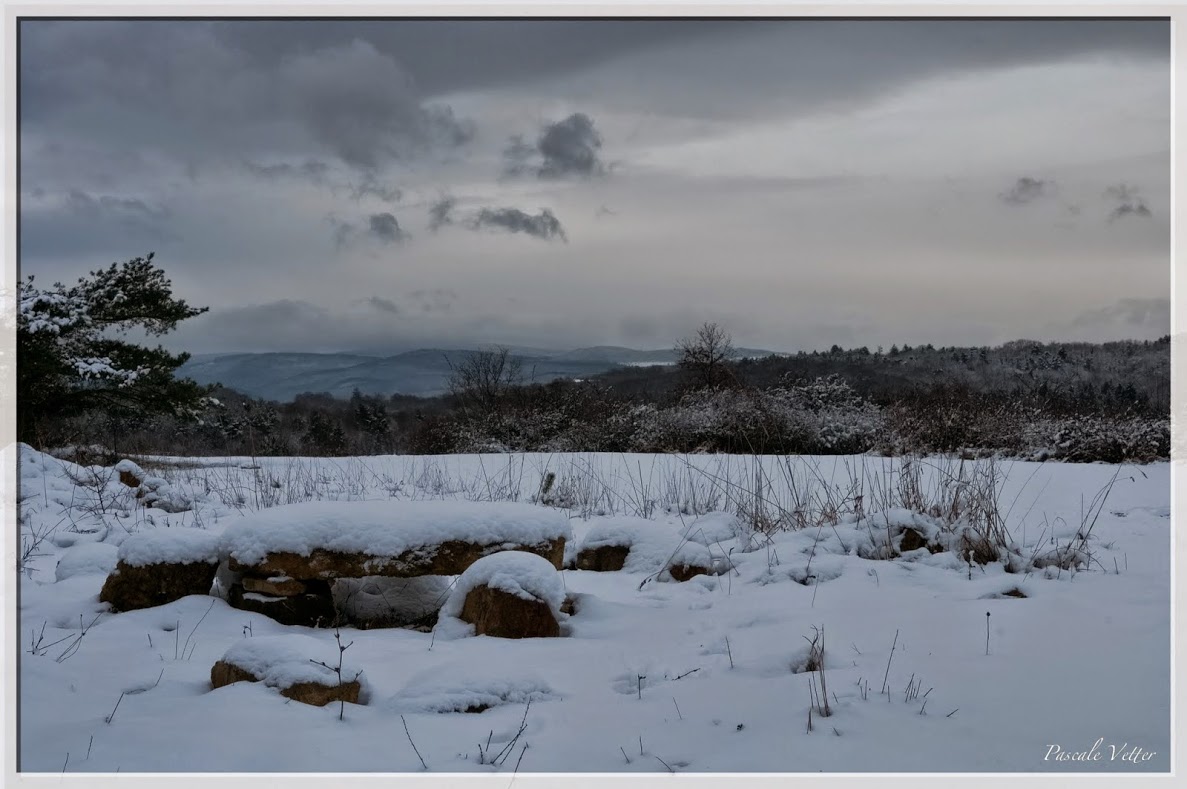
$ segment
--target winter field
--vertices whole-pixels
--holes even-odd
[[[539,454],[345,458],[137,458],[154,478],[139,501],[111,468],[77,466],[20,446],[19,768],[28,772],[372,772],[423,773],[604,772],[1164,772],[1170,770],[1170,464],[1126,466],[922,458]],[[211,667],[230,650],[252,651],[252,640],[284,635],[294,661],[336,659],[335,630],[292,627],[228,605],[215,589],[154,608],[112,614],[97,597],[125,539],[154,530],[199,528],[215,536],[257,512],[295,503],[359,501],[443,500],[526,503],[565,515],[572,529],[567,560],[585,543],[623,539],[635,546],[621,572],[561,571],[560,580],[576,610],[562,616],[562,637],[512,640],[472,635],[447,611],[433,628],[340,629],[345,670],[364,672],[364,703],[316,707],[291,701],[259,681],[210,689]],[[367,592],[372,604],[449,607],[452,579],[389,582],[385,590],[405,603]],[[677,583],[663,571],[677,554],[708,557],[717,572]],[[904,545],[908,527],[939,550]]]

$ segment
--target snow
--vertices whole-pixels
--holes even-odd
[[[117,565],[119,548],[105,543],[81,543],[68,548],[62,555],[57,564],[55,571],[55,580],[60,581],[79,575],[92,574],[108,575]]]
[[[1168,772],[1171,746],[1171,465],[1123,466],[1089,538],[1092,565],[1072,571],[1054,566],[1011,574],[1000,562],[973,567],[950,551],[871,559],[892,529],[940,527],[932,515],[885,509],[872,492],[881,479],[897,485],[899,458],[756,458],[739,456],[549,455],[305,459],[243,458],[203,458],[188,469],[161,463],[158,474],[194,502],[185,513],[144,509],[111,468],[77,467],[20,445],[20,541],[38,546],[21,563],[18,633],[20,768],[32,772],[424,772],[404,724],[432,773],[495,774],[507,782],[526,743],[518,773],[668,773],[726,772]],[[114,614],[96,600],[105,576],[85,570],[57,580],[57,567],[81,566],[142,534],[191,531],[220,535],[264,514],[299,510],[257,503],[254,483],[281,502],[311,498],[345,524],[354,522],[351,497],[396,514],[414,505],[470,506],[466,499],[531,496],[549,469],[588,483],[566,510],[520,505],[566,523],[580,539],[612,534],[696,545],[716,558],[728,555],[734,570],[678,583],[641,583],[640,572],[553,572],[577,603],[563,637],[543,639],[447,638],[443,631],[341,628],[346,671],[366,670],[371,703],[326,709],[290,702],[259,682],[209,690],[210,666],[234,649],[284,682],[306,670],[310,657],[337,665],[333,630],[282,626],[262,614],[234,609],[216,597],[189,596],[160,607]],[[1108,464],[1003,464],[1002,515],[1022,554],[1066,546],[1081,529],[1081,513],[1119,469]],[[856,482],[866,492],[866,516],[786,531],[723,539],[732,516],[745,528],[757,463],[775,488],[763,494],[789,512],[797,505],[781,474],[794,473],[804,501],[822,501]],[[830,715],[806,726],[812,675],[802,670],[813,628],[823,628]],[[507,765],[480,763],[478,746],[497,752],[515,738],[522,721],[525,728]],[[1101,761],[1055,761],[1048,748],[1086,752],[1101,738]],[[1137,762],[1111,757],[1123,744],[1154,755]],[[928,458],[926,484],[942,476],[943,459]],[[908,682],[922,683],[917,699],[905,700]],[[427,586],[406,599],[427,601]]]
[[[283,690],[297,684],[310,683],[332,686],[338,685],[338,674],[332,669],[338,666],[339,650],[334,642],[297,634],[276,636],[256,636],[242,639],[225,652],[221,659],[256,676],[267,686]],[[348,651],[343,653],[342,682],[354,681],[358,670],[347,659]],[[363,674],[358,679],[363,682]]]
[[[676,529],[646,519],[620,516],[601,519],[588,531],[582,544],[582,550],[610,546],[622,546],[630,549],[623,567],[625,573],[657,573],[676,564],[711,568],[714,564],[712,554],[706,546],[681,535]]]
[[[113,468],[116,473],[129,473],[138,479],[143,480],[147,476],[140,466],[130,459],[121,459]]]
[[[143,566],[157,564],[217,563],[220,558],[220,538],[218,534],[194,528],[169,528],[140,532],[129,537],[120,545],[118,555],[120,561],[129,566]]]
[[[681,534],[689,540],[705,546],[710,546],[740,538],[745,541],[751,532],[736,515],[726,512],[709,512],[694,520],[682,529]]]
[[[565,589],[558,572],[551,562],[535,554],[519,551],[506,551],[484,557],[473,563],[458,579],[450,596],[442,610],[443,615],[455,616],[459,614],[467,594],[475,588],[482,586],[508,593],[526,600],[536,600],[546,602],[557,615],[565,595]]]
[[[306,556],[316,549],[348,553],[361,553],[377,557],[394,557],[411,550],[454,540],[483,545],[500,544],[535,545],[571,536],[567,519],[557,511],[528,505],[502,502],[357,501],[353,502],[313,502],[276,507],[235,522],[224,532],[224,551],[245,565],[259,563],[270,553],[288,552]]]
[[[476,711],[480,708],[492,708],[504,705],[518,705],[561,698],[547,681],[537,675],[520,670],[510,675],[504,666],[485,669],[454,663],[430,668],[411,677],[404,687],[387,702],[391,710],[397,713],[447,713]]]
[[[537,600],[547,603],[558,622],[564,622],[569,618],[559,610],[567,594],[561,575],[549,561],[538,555],[520,551],[505,551],[486,556],[473,563],[457,580],[452,591],[441,609],[434,633],[442,639],[464,638],[473,634],[474,626],[459,619],[467,596],[474,589],[483,586],[502,591],[527,600]]]

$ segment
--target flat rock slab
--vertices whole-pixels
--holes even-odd
[[[299,580],[373,576],[408,577],[423,575],[458,575],[477,559],[499,551],[517,550],[538,553],[560,569],[565,541],[572,536],[568,518],[557,510],[527,504],[496,502],[387,500],[312,502],[270,508],[234,522],[223,532],[220,553],[229,559],[230,569],[259,577],[285,576]]]
[[[301,580],[370,577],[412,577],[428,575],[459,575],[480,558],[499,552],[513,550],[537,554],[551,562],[557,569],[561,568],[564,551],[564,537],[559,537],[553,540],[527,545],[511,543],[478,544],[460,541],[448,541],[438,544],[422,545],[395,556],[376,555],[366,552],[342,552],[316,547],[306,555],[285,551],[269,553],[254,564],[247,564],[230,555],[229,570],[265,577],[280,576]]]
[[[105,582],[99,597],[100,601],[109,603],[114,611],[126,611],[160,606],[189,595],[206,595],[210,593],[217,568],[217,562],[161,563],[142,565],[130,565],[121,560]]]
[[[310,627],[330,627],[336,625],[338,617],[328,582],[323,581],[309,583],[309,593],[287,596],[274,596],[247,591],[242,584],[232,585],[228,590],[227,601],[230,606],[237,609],[259,613],[269,617],[281,624]]]
[[[282,577],[261,578],[249,576],[241,578],[244,591],[279,597],[285,597],[303,594],[309,592],[309,586],[304,582],[290,578]]]

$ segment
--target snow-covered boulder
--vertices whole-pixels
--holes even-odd
[[[689,540],[702,545],[708,546],[739,539],[744,542],[749,538],[750,530],[739,519],[736,515],[726,512],[717,511],[707,513],[690,522],[681,530],[681,534]]]
[[[499,551],[520,550],[542,555],[557,569],[561,566],[565,542],[572,535],[567,517],[554,510],[519,503],[446,501],[384,501],[312,502],[275,507],[234,522],[223,534],[223,550],[230,558],[230,569],[262,577],[285,576],[301,580],[375,576],[408,577],[427,575],[458,575],[480,558]]]
[[[440,612],[439,626],[456,629],[457,621],[470,625],[474,634],[506,638],[548,637],[560,635],[559,623],[568,617],[560,611],[565,598],[565,589],[557,569],[547,560],[535,554],[517,551],[507,551],[485,557],[475,562],[458,578],[453,591]]]
[[[365,703],[367,690],[362,672],[346,661],[346,652],[340,655],[336,643],[299,635],[248,637],[232,646],[211,669],[211,684],[215,689],[241,681],[260,682],[279,691],[281,695],[303,703],[319,706],[341,700],[353,703]],[[335,670],[339,665],[339,659],[343,659],[341,675]]]
[[[114,611],[133,610],[163,605],[188,595],[205,595],[210,592],[219,562],[219,537],[204,530],[191,528],[161,528],[137,533],[126,538],[118,550],[116,567],[108,577],[100,594],[100,601],[110,603]]]
[[[146,474],[137,464],[132,461],[127,459],[123,459],[114,466],[114,471],[118,473],[119,479],[126,486],[134,488],[139,487],[146,478]]]
[[[118,550],[116,546],[104,543],[80,543],[67,549],[58,561],[55,572],[55,580],[60,581],[80,575],[95,574],[108,575],[118,564]]]
[[[605,571],[619,569],[627,572],[657,574],[657,578],[683,581],[698,574],[712,574],[714,564],[707,546],[691,540],[670,527],[646,519],[627,517],[615,517],[601,520],[587,533],[576,559],[576,568]],[[619,556],[623,556],[621,564],[615,567]]]

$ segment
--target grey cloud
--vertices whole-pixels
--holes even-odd
[[[184,343],[186,348],[245,351],[267,351],[279,349],[306,351],[323,351],[340,350],[335,344],[342,333],[341,320],[331,312],[320,306],[301,300],[286,299],[268,303],[213,309],[209,312],[183,323],[175,334],[173,341]]]
[[[442,140],[451,145],[461,144],[472,136],[472,130],[458,123],[450,110],[421,106],[410,76],[391,58],[364,41],[356,40],[345,46],[332,47],[294,56],[279,73],[289,108],[312,132],[315,138],[329,146],[346,163],[365,170],[373,170],[386,158],[400,158],[408,143],[419,144],[432,140]]]
[[[509,140],[503,152],[505,175],[519,175],[528,170],[528,162],[535,152],[535,148],[527,143],[521,135],[513,135]]]
[[[1114,339],[1118,336],[1131,336],[1138,335],[1150,338],[1156,338],[1170,333],[1170,316],[1171,304],[1169,298],[1124,298],[1108,306],[1082,312],[1071,321],[1070,327],[1082,335],[1087,332],[1089,340],[1103,340]]]
[[[1054,187],[1053,182],[1025,176],[1018,179],[1008,192],[1001,193],[999,197],[1003,202],[1013,205],[1022,205],[1052,194]]]
[[[545,126],[534,145],[529,145],[521,135],[513,136],[504,152],[505,172],[511,176],[529,172],[546,179],[574,176],[585,177],[603,174],[606,170],[598,154],[602,145],[602,139],[589,116],[583,113],[574,113],[566,118]]]
[[[425,102],[411,77],[394,56],[361,39],[316,42],[307,47],[257,57],[229,41],[225,28],[197,22],[93,22],[61,20],[21,24],[22,127],[27,134],[51,128],[65,142],[84,131],[86,140],[101,141],[113,150],[159,151],[195,168],[232,150],[253,161],[263,154],[299,150],[331,156],[356,169],[370,172],[399,159],[466,142],[473,136],[473,123],[456,118],[450,108]]]
[[[423,313],[442,312],[449,312],[459,297],[458,293],[454,290],[449,288],[435,288],[430,290],[421,289],[411,292],[411,297],[419,302],[419,307]]]
[[[373,296],[366,300],[367,304],[377,310],[391,314],[399,314],[400,310],[395,302],[379,297]]]
[[[395,216],[387,212],[374,214],[369,217],[369,233],[386,244],[401,242],[407,238],[407,233],[401,229]]]
[[[738,66],[753,80],[784,75],[750,45],[756,37],[783,36],[788,44],[783,50],[804,50],[807,64],[823,55],[851,62],[894,49],[903,53],[879,69],[888,80],[998,63],[1051,61],[1096,52],[1125,55],[1166,57],[1169,52],[1169,24],[1164,20],[1069,19],[1065,20],[772,20],[674,19],[636,20],[389,20],[340,20],[311,23],[281,20],[209,23],[217,38],[261,64],[318,47],[364,40],[405,66],[428,96],[519,82],[527,83],[618,60],[639,52],[703,48],[725,40],[742,52],[753,52],[754,60],[735,63],[711,61],[713,69],[732,79]]]
[[[660,335],[660,330],[657,322],[654,317],[642,315],[638,316],[629,316],[619,321],[619,334],[629,342],[634,342],[650,344],[656,342]],[[661,338],[665,341],[671,338]]]
[[[1150,218],[1152,214],[1136,187],[1124,183],[1110,186],[1105,191],[1105,196],[1114,202],[1115,206],[1110,213],[1108,218],[1110,222],[1129,216]]]
[[[267,165],[245,160],[244,165],[250,173],[266,180],[273,181],[284,178],[306,180],[315,184],[325,184],[330,167],[327,163],[315,160],[308,160],[296,165],[284,162]]]
[[[533,216],[519,209],[503,207],[504,208],[483,208],[471,219],[470,224],[473,228],[490,227],[514,233],[523,233],[545,240],[559,239],[567,243],[567,237],[560,222],[549,209],[541,209],[540,213]]]
[[[401,199],[403,193],[399,188],[382,184],[374,176],[369,174],[362,182],[351,185],[350,190],[352,198],[356,201],[368,196],[375,197],[386,202],[395,203]]]
[[[1133,201],[1124,203],[1115,207],[1108,217],[1111,222],[1128,216],[1149,217],[1153,215],[1142,199],[1138,198]]]
[[[43,192],[38,197],[31,191],[20,209],[21,256],[37,257],[81,253],[95,255],[124,254],[129,247],[138,248],[148,243],[161,246],[179,239],[172,212],[166,206],[150,203],[137,197],[97,194],[75,189],[63,195]]]
[[[328,216],[327,221],[331,226],[333,230],[333,237],[335,249],[339,251],[343,250],[350,242],[355,235],[357,228],[351,223],[337,218],[333,216]]]
[[[374,197],[387,202],[396,203],[402,198],[402,192],[399,188],[382,183],[373,171],[365,171],[361,180],[345,180],[341,178],[332,178],[332,167],[324,161],[310,159],[298,164],[283,162],[268,164],[244,160],[243,165],[248,172],[266,181],[295,180],[303,181],[319,186],[327,186],[335,193],[346,192],[355,201],[368,197]]]
[[[442,198],[431,205],[429,211],[429,226],[432,231],[436,231],[443,226],[452,224],[452,212],[456,204],[456,199],[448,196]]]
[[[65,204],[67,211],[92,217],[110,218],[123,223],[158,222],[169,216],[164,208],[151,206],[141,200],[134,198],[122,198],[110,195],[93,196],[80,190],[72,190],[67,196]]]

